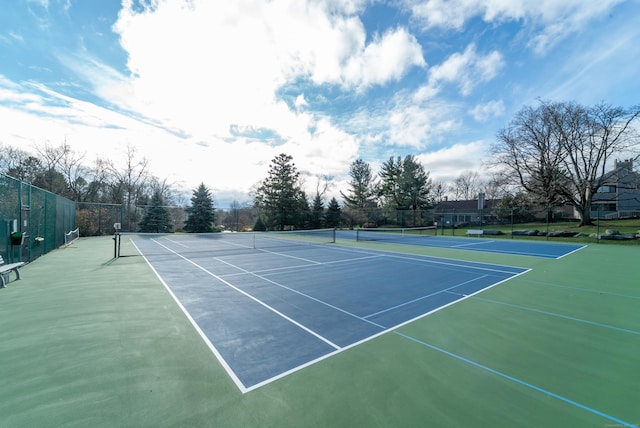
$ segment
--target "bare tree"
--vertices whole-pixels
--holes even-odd
[[[496,200],[501,199],[506,196],[515,194],[518,190],[522,189],[518,186],[514,186],[507,176],[499,171],[495,171],[486,182],[482,190],[487,200]]]
[[[606,169],[612,156],[637,150],[640,140],[632,125],[640,115],[640,106],[627,110],[602,103],[592,107],[585,107],[572,102],[541,102],[537,108],[526,107],[521,110],[505,129],[498,132],[496,145],[492,148],[494,163],[502,166],[522,187],[548,206],[566,202],[575,208],[583,225],[591,224],[590,207],[593,196],[602,184],[598,179]]]
[[[39,155],[44,168],[43,174],[36,179],[35,184],[54,193],[61,195],[68,196],[67,188],[68,184],[65,177],[60,171],[60,164],[62,159],[66,156],[68,156],[71,149],[66,141],[59,146],[53,146],[47,143],[41,146],[37,146],[36,150]]]
[[[316,189],[316,195],[318,195],[322,198],[327,191],[333,186],[332,179],[333,181],[333,177],[328,175],[317,176]]]
[[[438,203],[444,201],[447,193],[447,188],[448,186],[441,181],[434,181],[432,185],[432,192],[433,202],[437,204]]]
[[[70,149],[65,141],[64,145],[67,146],[58,162],[58,168],[60,173],[64,176],[68,189],[68,196],[75,201],[82,201],[85,199],[88,183],[86,179],[89,172],[87,168],[83,163],[85,154],[79,154]]]
[[[148,160],[144,157],[137,160],[135,147],[127,146],[126,156],[124,168],[120,169],[109,160],[106,163],[107,168],[113,180],[111,184],[113,192],[114,202],[119,202],[125,205],[126,218],[125,218],[127,230],[132,230],[133,223],[137,221],[134,205],[144,195],[145,187],[149,179],[148,164]]]
[[[471,200],[475,198],[481,190],[483,184],[477,171],[465,171],[456,178],[452,186],[451,190],[456,200]]]

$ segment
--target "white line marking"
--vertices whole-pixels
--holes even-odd
[[[290,266],[266,269],[255,271],[249,271],[227,262],[219,258],[215,258],[216,260],[243,271],[239,273],[233,273],[222,275],[220,277],[227,277],[248,274],[264,274],[281,272],[286,271],[316,269],[322,266],[339,264],[343,264],[384,257],[381,255],[374,255],[370,256],[324,262],[316,262],[312,264],[290,265]]]
[[[274,308],[242,290],[215,274],[184,256],[163,245],[154,239],[152,241],[170,251],[186,261],[220,281],[229,287],[244,295],[259,304],[295,325],[326,343],[335,349],[340,349],[340,347],[307,327],[296,321]]]
[[[189,248],[189,246],[180,242],[176,240],[171,239],[166,237],[161,238],[164,239],[173,243],[177,245],[179,245],[186,248]]]
[[[368,318],[373,317],[377,315],[391,311],[396,309],[416,302],[439,294],[444,293],[456,288],[478,280],[483,279],[488,277],[488,275],[483,275],[478,277],[452,286],[442,290],[437,291],[403,303],[368,315],[363,318]]]
[[[309,295],[301,292],[269,279],[265,277],[249,271],[247,271],[239,267],[219,259],[215,259],[232,267],[239,269],[243,271],[247,274],[254,276],[267,282],[297,294],[321,304],[330,308],[336,310],[359,320],[373,325],[384,329],[385,327],[378,324],[333,305]]]
[[[456,245],[452,245],[451,248],[457,248],[470,246],[483,245],[487,243],[491,243],[496,242],[493,240],[484,240],[481,242],[468,243]]]
[[[243,394],[249,391],[246,386],[242,383],[214,345],[192,317],[186,308],[182,304],[178,298],[161,276],[142,252],[132,239],[131,242],[163,285],[169,294],[171,296],[193,326],[197,332],[221,364],[234,383]]]

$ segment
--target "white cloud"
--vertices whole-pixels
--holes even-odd
[[[348,13],[360,8],[360,2],[350,2],[339,8],[340,2],[306,2],[295,0],[272,2],[251,1],[213,2],[201,0],[186,2],[159,0],[153,8],[144,12],[134,12],[131,2],[126,1],[114,28],[120,35],[122,45],[129,55],[128,67],[132,73],[131,83],[111,92],[123,91],[122,105],[200,138],[211,136],[228,137],[229,126],[250,124],[259,127],[273,127],[274,120],[286,129],[277,131],[284,135],[290,134],[288,126],[296,127],[296,115],[281,108],[275,99],[276,91],[286,82],[306,77],[316,84],[338,84],[347,89],[366,88],[400,78],[409,67],[425,65],[417,39],[401,28],[386,33],[366,44],[366,32],[359,18]]]
[[[494,117],[498,117],[505,113],[505,109],[504,102],[501,100],[495,100],[482,104],[478,104],[472,108],[469,112],[474,118],[477,122],[483,122],[489,119]]]
[[[470,44],[462,53],[457,52],[448,57],[444,62],[432,67],[429,71],[429,78],[427,86],[432,89],[429,90],[423,89],[424,94],[434,94],[442,84],[450,83],[458,86],[461,94],[465,96],[469,95],[477,84],[489,81],[496,77],[504,66],[504,60],[501,54],[495,50],[485,55],[478,53],[474,44]]]
[[[345,69],[344,80],[347,85],[352,86],[367,87],[378,84],[383,84],[389,80],[399,80],[409,68],[413,66],[424,67],[426,63],[422,55],[421,47],[416,38],[401,28],[385,33],[382,37],[378,37],[371,43],[358,55],[353,57],[349,60]]]
[[[426,170],[430,171],[430,177],[435,180],[447,183],[453,182],[463,171],[477,171],[483,176],[483,167],[482,162],[485,157],[488,147],[487,143],[483,141],[475,141],[468,143],[459,143],[443,149],[433,152],[421,154],[417,156],[418,160],[424,165]]]
[[[295,100],[294,105],[299,109],[305,106],[308,106],[308,103],[304,97],[304,94],[301,94],[297,96]]]
[[[537,1],[523,0],[428,0],[424,1],[416,0],[404,0],[405,5],[411,12],[414,20],[426,29],[439,28],[451,29],[461,31],[467,22],[474,18],[479,17],[488,23],[499,24],[506,22],[521,21],[528,27],[529,46],[537,53],[542,54],[561,40],[571,33],[578,32],[593,21],[604,16],[615,6],[625,0],[586,1],[582,0],[541,0]]]
[[[406,146],[418,149],[422,149],[436,142],[439,142],[441,137],[448,131],[452,130],[456,126],[457,122],[452,112],[452,106],[442,102],[434,102],[429,105],[411,104],[398,106],[390,112],[387,121],[389,128],[389,134],[388,138],[389,142],[398,146]]]

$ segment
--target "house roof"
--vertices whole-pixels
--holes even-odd
[[[613,170],[606,173],[599,177],[598,181],[602,184],[616,184],[620,181],[624,179],[625,183],[626,182],[640,181],[640,174],[633,171],[633,160],[621,161],[616,160],[615,165]]]
[[[445,201],[438,203],[435,208],[435,212],[449,212],[454,210],[457,211],[474,211],[474,212],[478,210],[478,199],[471,200]],[[484,209],[492,209],[496,207],[499,200],[497,199],[484,199]]]

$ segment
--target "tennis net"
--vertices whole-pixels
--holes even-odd
[[[76,228],[76,229],[69,232],[65,233],[64,238],[64,244],[65,246],[69,245],[79,238],[79,228]]]
[[[124,245],[119,256],[141,255],[168,255],[173,254],[186,255],[197,253],[221,255],[238,254],[263,250],[283,250],[335,243],[335,229],[318,229],[316,230],[304,230],[277,232],[242,232],[220,233],[186,234],[122,234],[123,238],[128,235],[136,247],[128,251]]]
[[[356,230],[356,241],[379,241],[400,242],[404,242],[408,239],[416,239],[434,236],[438,232],[434,226],[429,226],[427,227],[392,228],[361,228]]]

